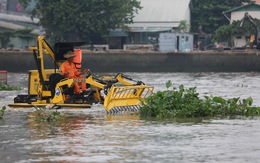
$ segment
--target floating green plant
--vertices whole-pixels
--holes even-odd
[[[196,117],[219,116],[234,116],[238,115],[247,116],[254,116],[260,114],[260,107],[256,107],[252,106],[254,100],[250,97],[246,99],[235,98],[227,99],[217,96],[204,96],[204,98],[200,98],[198,93],[196,91],[196,87],[185,89],[183,85],[180,85],[179,88],[173,87],[172,91],[168,89],[172,86],[171,81],[167,81],[166,86],[167,90],[163,91],[157,91],[154,95],[147,98],[143,102],[144,106],[140,108],[140,116],[146,116],[162,118],[190,117]]]
[[[3,106],[0,110],[0,119],[4,119],[3,118],[6,108],[6,106]]]
[[[64,115],[56,110],[54,111],[52,111],[50,112],[46,110],[46,107],[35,107],[36,111],[34,112],[34,116],[37,121],[53,122],[58,122],[56,121],[62,120],[64,119]]]

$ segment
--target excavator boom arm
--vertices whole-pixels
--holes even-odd
[[[254,40],[254,44],[260,48],[259,46],[260,46],[259,44],[258,46],[260,40],[258,39],[260,39],[259,36],[260,32],[259,34],[259,29],[257,24],[252,16],[248,14],[250,13],[246,12],[244,15],[244,16],[241,20],[240,27],[241,27],[243,26],[245,21],[249,21],[254,27],[255,29],[254,38],[255,36]]]

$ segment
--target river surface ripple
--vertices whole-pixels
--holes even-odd
[[[0,121],[0,154],[1,162],[18,162],[22,163],[33,162],[163,162],[258,162],[260,159],[260,117],[214,118],[180,119],[170,120],[141,119],[135,115],[126,115],[116,116],[106,115],[102,105],[98,104],[89,109],[63,109],[59,111],[69,116],[62,124],[56,125],[44,122],[35,121],[33,115],[35,110],[31,108],[27,109],[7,109],[4,116]],[[166,90],[165,84],[169,79],[177,88],[181,83],[186,87],[197,87],[197,91],[202,96],[207,95],[220,96],[226,98],[240,97],[241,99],[252,97],[254,101],[254,105],[260,106],[260,73],[125,73],[134,79],[141,80],[149,85],[154,86],[156,91]],[[11,103],[16,94],[27,92],[27,74],[9,73],[8,80],[8,84],[23,87],[22,91],[0,91],[0,107]]]

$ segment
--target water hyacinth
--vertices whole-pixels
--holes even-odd
[[[61,113],[56,110],[54,111],[48,112],[46,109],[46,107],[33,107],[37,110],[33,113],[32,113],[31,117],[34,117],[37,121],[44,122],[57,122],[64,119],[65,118],[64,114]]]
[[[260,115],[260,107],[256,107],[252,106],[254,100],[250,97],[246,99],[240,100],[240,98],[232,98],[227,100],[221,97],[217,96],[204,96],[204,98],[200,98],[198,93],[196,91],[196,87],[188,88],[184,88],[184,85],[180,85],[179,88],[173,87],[172,91],[169,89],[172,85],[171,81],[167,81],[166,86],[167,90],[163,91],[157,91],[154,95],[147,98],[143,102],[143,106],[140,110],[140,116],[146,116],[162,118],[188,117],[196,117],[219,116],[233,116],[237,115],[248,116]]]
[[[6,106],[3,106],[0,110],[0,119],[4,119],[3,118],[6,108]]]

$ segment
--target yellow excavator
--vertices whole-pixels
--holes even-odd
[[[258,27],[258,25],[255,18],[254,19],[251,15],[250,16],[248,12],[245,12],[244,16],[241,20],[240,25],[240,27],[244,27],[243,26],[246,21],[248,21],[253,25],[254,29],[254,34],[247,36],[249,37],[248,40],[247,45],[246,43],[245,47],[249,47],[253,48],[260,49],[260,31]]]
[[[142,103],[141,101],[153,94],[153,87],[147,85],[141,81],[137,81],[123,74],[119,73],[115,76],[105,76],[97,77],[89,71],[86,76],[86,84],[88,87],[87,91],[81,94],[75,94],[74,92],[73,79],[66,78],[60,74],[59,66],[67,59],[62,55],[69,51],[74,51],[75,47],[79,47],[85,44],[84,42],[68,42],[56,43],[53,51],[52,49],[43,36],[38,36],[37,42],[39,46],[35,47],[29,47],[33,54],[37,66],[37,70],[29,70],[28,89],[28,94],[23,94],[17,95],[14,99],[14,103],[8,105],[12,108],[18,107],[22,108],[27,107],[36,107],[52,106],[52,108],[60,108],[64,107],[75,108],[90,108],[95,103],[100,103],[104,105],[104,107],[108,114],[127,111],[138,111]],[[45,69],[45,55],[49,55],[54,63],[54,69]]]

